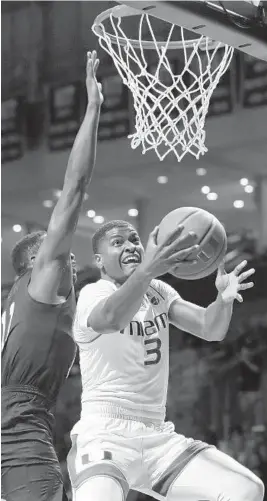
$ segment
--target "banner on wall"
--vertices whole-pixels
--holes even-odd
[[[67,85],[51,88],[49,94],[49,124],[48,141],[49,149],[53,151],[60,150],[70,149],[72,146],[80,126],[81,114],[82,96],[80,83],[76,82]]]
[[[241,97],[241,101],[244,107],[248,108],[260,106],[267,105],[267,62],[260,60],[256,59],[251,56],[244,54],[242,60],[242,64]]]
[[[2,163],[14,160],[22,157],[23,153],[23,137],[22,133],[23,125],[22,114],[23,98],[19,97],[18,98],[14,98],[3,101],[1,105],[1,132],[2,140],[1,145]]]
[[[99,140],[110,140],[122,137],[126,137],[130,132],[129,94],[127,88],[122,81],[120,75],[116,74],[112,75],[107,75],[100,78],[104,98],[104,102],[101,108],[101,112],[99,125],[98,136]]]

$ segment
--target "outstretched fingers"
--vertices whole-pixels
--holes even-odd
[[[244,283],[239,285],[238,290],[245,290],[253,287],[254,285],[254,283],[252,282],[247,282],[249,283]]]
[[[149,236],[149,240],[153,240],[151,241],[155,244],[153,245],[157,245],[157,239],[159,228],[159,226],[156,226],[150,234]]]
[[[174,254],[173,253],[172,259],[175,261],[180,262],[182,261],[187,263],[188,264],[196,264],[197,262],[196,257],[195,255],[199,248],[199,246],[197,245],[192,245],[194,246],[187,247],[181,250],[180,250]],[[189,258],[192,253],[193,255],[191,259]]]
[[[243,299],[241,295],[241,294],[237,293],[236,296],[236,300],[240,303],[244,302],[243,301]]]
[[[197,235],[193,232],[188,232],[188,233],[182,236],[181,237],[179,233],[178,235],[175,239],[168,244],[169,249],[171,252],[190,248],[194,245],[197,239]]]
[[[233,271],[233,272],[237,277],[243,269],[247,264],[247,261],[246,260],[242,261],[239,265],[237,265]]]
[[[92,55],[91,55],[93,67],[94,67],[97,57],[96,51],[94,49],[92,52]]]
[[[86,65],[87,74],[88,76],[92,76],[93,74],[93,67],[92,58],[92,54],[89,50],[87,53],[87,67]]]
[[[97,58],[97,54],[95,50],[93,51],[88,51],[87,54],[87,74],[92,77],[96,72],[98,68],[99,64],[99,59]]]
[[[184,226],[182,225],[178,225],[178,226],[176,229],[166,236],[161,245],[163,247],[171,245],[171,244],[176,242],[177,240],[181,235],[184,229]]]
[[[97,58],[93,64],[94,72],[96,74],[99,64],[100,60],[98,59]]]
[[[225,264],[224,260],[219,264],[218,269],[218,275],[225,275],[226,273],[225,268]]]
[[[248,271],[244,272],[240,275],[239,274],[238,280],[240,284],[242,282],[255,273],[255,269],[253,268],[249,269]]]

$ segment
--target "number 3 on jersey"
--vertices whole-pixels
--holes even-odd
[[[1,348],[2,350],[8,337],[11,326],[12,320],[14,313],[15,307],[15,303],[13,302],[8,308],[7,310],[3,312],[1,321],[2,321],[1,343]]]
[[[148,365],[157,364],[160,362],[161,358],[161,350],[160,352],[161,346],[161,340],[158,338],[149,338],[151,339],[146,339],[144,342],[145,346],[150,345],[151,345],[151,348],[145,350],[149,358],[148,360],[145,360],[144,365]]]

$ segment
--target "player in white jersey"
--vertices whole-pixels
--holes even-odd
[[[93,247],[97,265],[101,271],[101,278],[97,283],[88,285],[82,290],[78,302],[73,334],[80,348],[80,362],[83,388],[81,418],[72,431],[72,448],[67,459],[73,490],[74,501],[125,501],[130,487],[162,500],[179,501],[262,501],[264,492],[263,484],[254,474],[226,455],[209,445],[175,433],[173,424],[164,421],[169,371],[169,322],[192,334],[209,341],[219,341],[226,335],[231,317],[234,299],[243,300],[239,292],[253,286],[253,282],[243,283],[255,270],[242,271],[247,262],[240,263],[231,274],[225,274],[222,264],[219,269],[216,283],[218,294],[217,300],[205,309],[183,300],[175,290],[155,277],[162,275],[183,260],[190,260],[190,254],[195,247],[195,234],[189,234],[181,238],[181,226],[161,245],[156,244],[157,228],[151,233],[145,253],[135,229],[125,221],[113,221],[102,226],[93,237]]]

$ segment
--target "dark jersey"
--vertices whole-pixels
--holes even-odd
[[[32,299],[28,292],[28,286],[31,274],[28,270],[14,285],[2,317],[2,464],[6,466],[20,464],[28,458],[32,463],[44,461],[56,461],[55,455],[52,444],[52,430],[53,418],[50,410],[56,399],[60,388],[68,374],[75,358],[76,346],[72,336],[72,325],[75,309],[75,297],[73,288],[66,301],[58,305],[50,305],[38,302]]]

